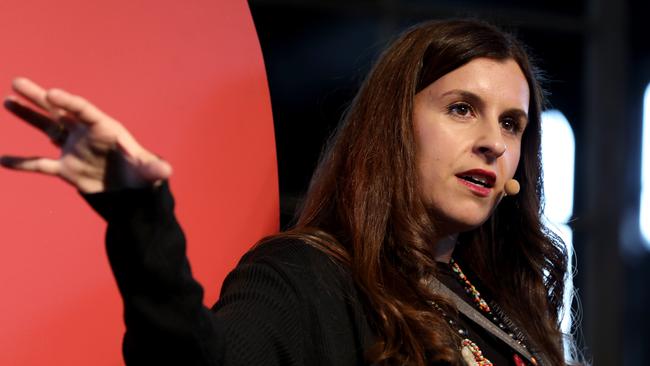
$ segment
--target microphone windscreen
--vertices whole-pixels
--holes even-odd
[[[511,180],[507,181],[504,187],[504,190],[507,195],[510,196],[518,194],[520,190],[520,185],[518,181],[514,179],[509,179]]]

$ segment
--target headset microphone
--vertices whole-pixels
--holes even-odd
[[[505,194],[508,196],[512,196],[518,194],[520,190],[520,185],[518,181],[514,179],[509,179],[511,180],[507,181],[504,187]]]

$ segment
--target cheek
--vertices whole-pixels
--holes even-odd
[[[508,178],[512,178],[516,171],[520,162],[520,150],[519,146],[515,146],[517,147],[507,152],[504,161],[504,172]]]
[[[438,118],[431,118],[423,123],[416,123],[415,127],[415,137],[417,145],[417,152],[419,160],[425,160],[431,162],[441,162],[447,160],[454,151],[458,150],[461,143],[457,138],[458,132],[446,127]]]
[[[450,138],[439,138],[443,134],[439,132],[429,132],[427,136],[420,139],[417,151],[417,161],[419,166],[420,172],[422,176],[431,178],[444,173],[455,159],[453,156],[454,152],[453,148],[454,144],[450,144]]]

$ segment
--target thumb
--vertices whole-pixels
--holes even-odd
[[[137,168],[138,172],[142,179],[151,182],[155,182],[168,179],[171,175],[173,170],[171,166],[168,162],[157,157],[152,158],[154,159],[149,159],[141,163]]]
[[[128,136],[128,138],[118,139],[116,146],[117,150],[130,165],[134,170],[138,180],[142,180],[146,182],[158,183],[159,181],[167,179],[171,176],[173,170],[170,164],[166,161],[142,147],[132,137]],[[124,143],[125,139],[128,143]]]

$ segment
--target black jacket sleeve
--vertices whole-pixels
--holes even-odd
[[[306,364],[303,326],[308,317],[301,309],[302,298],[289,277],[269,258],[243,261],[228,277],[224,283],[220,300],[212,310],[203,306],[203,289],[192,276],[185,252],[185,238],[173,212],[174,203],[166,183],[159,187],[85,195],[86,200],[108,223],[106,241],[108,257],[124,303],[124,318],[126,326],[123,347],[125,362],[129,365],[300,365]]]

